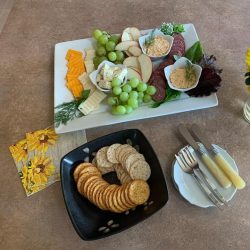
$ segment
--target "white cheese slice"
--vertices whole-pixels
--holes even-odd
[[[86,100],[79,105],[78,109],[85,115],[87,115],[97,107],[106,96],[104,93],[96,89],[92,95],[87,98],[87,100]]]

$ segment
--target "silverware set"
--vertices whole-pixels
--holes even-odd
[[[217,167],[216,171],[212,174],[218,175],[220,177],[216,180],[220,180],[220,185],[227,188],[230,182],[224,175],[220,175],[220,172],[217,171],[219,169],[210,157],[204,146],[202,144],[198,144],[188,130],[184,125],[179,125],[179,131],[181,134],[190,145],[185,147],[178,152],[175,157],[182,170],[186,173],[191,175],[195,180],[200,188],[203,192],[208,198],[217,208],[222,209],[223,205],[229,206],[226,200],[213,183],[209,179],[204,172],[199,166],[198,162],[194,154],[195,153],[202,158],[203,162],[206,162],[209,170],[211,166],[212,171]],[[195,124],[191,127],[198,130],[199,134],[201,134],[199,130]]]

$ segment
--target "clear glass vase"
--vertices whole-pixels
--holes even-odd
[[[250,123],[250,95],[244,105],[243,112],[244,117],[247,122]]]

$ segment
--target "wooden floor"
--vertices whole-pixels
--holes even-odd
[[[16,0],[0,0],[0,34],[2,30],[6,21],[11,10],[15,1]]]

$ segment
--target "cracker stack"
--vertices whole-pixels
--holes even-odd
[[[109,172],[116,171],[118,178],[122,184],[135,180],[139,179],[144,181],[148,180],[151,174],[151,170],[149,164],[145,160],[144,156],[136,151],[133,147],[128,144],[122,144],[116,143],[106,147],[101,148],[97,153],[96,157],[92,163],[95,164],[102,174],[105,174]]]
[[[121,213],[146,202],[149,198],[150,190],[148,184],[143,180],[133,180],[127,183],[120,186],[115,184],[110,184],[103,179],[101,173],[93,164],[89,163],[82,163],[76,167],[73,175],[75,180],[77,184],[77,188],[80,193],[91,202],[103,210],[107,210],[118,213]]]

